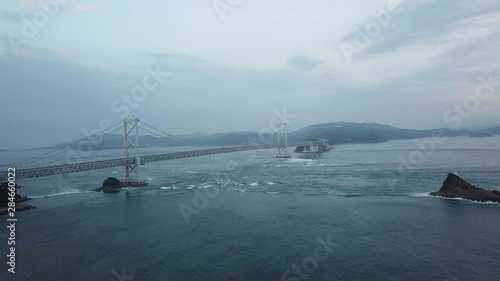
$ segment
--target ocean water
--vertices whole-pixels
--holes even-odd
[[[112,195],[92,192],[107,176],[122,177],[123,169],[111,169],[35,179],[17,180],[23,187],[19,193],[37,198],[30,202],[36,209],[18,213],[16,229],[16,274],[7,274],[6,241],[1,241],[0,280],[287,280],[500,280],[500,204],[447,199],[428,196],[429,192],[438,190],[449,172],[455,172],[469,182],[486,189],[500,189],[500,136],[489,138],[450,137],[444,143],[422,150],[412,139],[378,144],[342,145],[325,154],[309,156],[292,153],[293,159],[274,159],[274,150],[225,154],[147,164],[141,167],[141,174],[149,180],[149,187],[131,188]],[[17,155],[29,156],[44,153],[40,151],[0,152],[2,167],[14,161]],[[93,151],[88,159],[103,159],[122,155],[120,150]],[[413,156],[415,165],[401,169],[401,158],[409,160]],[[163,150],[149,147],[144,153],[155,153]]]

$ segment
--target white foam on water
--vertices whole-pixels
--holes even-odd
[[[410,196],[413,197],[431,197],[430,192],[426,192],[422,193],[411,193]]]
[[[413,193],[409,195],[412,197],[434,197],[447,200],[460,201],[464,201],[464,203],[473,204],[495,205],[499,205],[500,207],[500,203],[489,201],[484,202],[476,201],[459,197],[451,198],[450,197],[436,196],[430,195],[430,192],[426,192],[428,193]]]
[[[312,162],[316,160],[311,159],[294,158],[293,158],[292,158],[288,161],[287,162]]]
[[[275,183],[270,181],[269,181],[265,184],[270,185],[275,185]]]
[[[150,181],[154,178],[148,177],[147,180]]]
[[[276,194],[279,192],[269,191],[265,191],[266,194]]]
[[[500,206],[500,203],[490,201],[482,202],[474,201],[465,199],[465,200],[467,203],[476,204],[492,205],[496,205]]]
[[[248,184],[248,185],[253,187],[258,186],[259,186],[259,182],[256,182],[252,183]]]
[[[172,189],[180,189],[176,186],[163,186],[159,188],[165,190]]]
[[[235,188],[231,190],[241,192],[246,192],[246,190],[242,189]]]
[[[194,185],[190,184],[192,185],[189,185],[185,188],[188,189],[193,189],[194,187]]]
[[[489,201],[484,202],[476,201],[468,199],[458,197],[454,198],[445,197],[441,196],[432,196],[434,197],[438,197],[442,199],[460,201],[464,201],[464,203],[473,204],[491,205],[499,205],[500,207],[500,203]]]
[[[70,191],[66,192],[63,192],[51,194],[46,195],[34,196],[27,196],[30,198],[36,199],[49,197],[56,196],[66,195],[73,194],[78,194],[91,192],[93,191],[88,191],[84,192],[80,191]]]
[[[123,187],[120,189],[125,190],[139,190],[142,188],[138,187]]]

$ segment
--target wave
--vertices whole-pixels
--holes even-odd
[[[28,197],[33,199],[48,198],[54,196],[59,196],[73,194],[75,194],[88,193],[93,191],[65,191],[67,192],[62,192],[51,194],[35,196],[28,196]]]
[[[318,160],[310,159],[296,158],[292,158],[288,161],[287,162],[297,163],[295,162],[313,162]]]
[[[450,197],[438,196],[430,195],[430,192],[426,192],[424,193],[413,193],[409,195],[412,197],[427,197],[443,199],[447,200],[458,201],[463,201],[464,203],[475,204],[495,205],[500,205],[500,203],[491,201],[482,202],[468,199],[459,197],[451,198]]]
[[[491,201],[482,202],[468,199],[462,198],[460,197],[452,198],[440,196],[429,196],[432,197],[436,197],[441,199],[457,201],[463,201],[464,203],[473,204],[492,205],[499,205],[500,207],[500,203]]]
[[[430,194],[430,192],[425,192],[421,193],[413,193],[409,194],[411,198],[412,197],[433,197]]]
[[[309,192],[307,193],[302,194],[305,196],[325,196],[332,195],[326,192]]]
[[[179,188],[180,187],[170,186],[161,186],[160,189],[163,190],[168,190],[172,189],[173,190],[178,190]]]
[[[138,187],[123,187],[120,189],[125,190],[139,190],[143,188]]]
[[[340,194],[336,196],[343,197],[361,197],[364,195],[361,193],[349,193],[345,194]]]

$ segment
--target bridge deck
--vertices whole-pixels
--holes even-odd
[[[41,177],[62,174],[72,173],[109,168],[118,167],[135,164],[135,158],[131,157],[129,158],[124,158],[86,162],[74,164],[69,164],[35,168],[21,169],[16,169],[16,179],[31,178]],[[277,144],[263,144],[261,145],[253,145],[229,147],[214,148],[180,152],[176,152],[152,155],[141,156],[141,163],[146,163],[170,160],[210,155],[243,151],[276,148]],[[7,171],[2,171],[0,174],[0,182],[7,181]],[[288,144],[290,146],[301,145],[299,144]]]

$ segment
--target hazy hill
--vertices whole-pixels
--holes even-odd
[[[123,136],[119,134],[112,134],[108,135],[105,135],[100,142],[94,141],[100,143],[97,145],[93,145],[93,149],[101,150],[108,149],[112,149],[123,148],[124,145],[123,140]],[[179,143],[171,140],[164,139],[149,135],[144,135],[139,137],[140,146],[173,146]],[[47,148],[52,149],[57,149],[64,148],[69,146],[73,149],[77,149],[78,144],[86,138],[83,138],[77,141],[69,142],[59,144]]]
[[[248,144],[259,141],[262,142],[266,140],[271,140],[273,136],[266,134],[261,136],[260,141],[259,140],[259,134],[255,132],[232,132],[228,133],[223,133],[219,134],[207,135],[206,136],[189,139],[188,140],[190,143],[198,145],[207,145],[211,146],[220,145],[224,146],[239,145]]]
[[[305,139],[309,140],[316,139],[324,139],[329,140],[332,144],[355,143],[377,143],[391,140],[406,139],[411,139],[427,137],[431,137],[434,130],[424,130],[404,129],[396,128],[391,126],[374,123],[335,122],[330,123],[325,123],[309,126],[296,131],[289,135],[296,140]],[[447,136],[467,136],[470,132],[466,130],[459,130],[439,129]]]
[[[248,144],[258,139],[258,133],[254,132],[228,132],[229,133],[206,134],[208,135],[199,134],[176,136],[178,139],[159,138],[159,137],[148,135],[141,135],[139,138],[140,147],[145,147],[150,146],[154,147],[171,146],[228,146]],[[118,134],[112,134],[110,135],[106,135],[98,145],[94,145],[92,148],[97,150],[114,149],[118,149],[123,148],[123,136]],[[86,139],[82,138],[79,141],[67,142],[44,148],[51,149],[60,149],[69,146],[73,149],[77,149],[78,143]],[[269,140],[274,136],[264,135]]]
[[[434,130],[425,130],[403,129],[397,128],[387,125],[372,123],[335,122],[312,125],[302,128],[289,134],[289,142],[320,139],[324,139],[329,140],[331,144],[357,143],[375,143],[384,142],[392,140],[399,140],[420,138],[432,136]],[[140,136],[140,147],[153,146],[159,147],[164,146],[196,145],[194,146],[232,146],[252,143],[258,140],[261,142],[269,142],[269,140],[274,140],[274,135],[264,135],[259,138],[259,134],[255,132],[226,132],[228,133],[205,134],[197,133],[189,135],[177,136],[184,141],[161,138],[155,136],[147,135]],[[468,136],[481,137],[493,135],[500,135],[500,125],[492,128],[471,130],[460,130],[438,129],[444,132],[444,136]],[[114,134],[105,136],[100,144],[92,147],[94,149],[118,149],[123,148],[123,136],[118,134]],[[53,149],[62,148],[69,145],[75,150],[77,142],[59,144],[48,148]]]
[[[495,135],[500,135],[500,126],[495,126],[497,127],[479,129],[472,132],[471,133],[471,137],[489,137]]]

